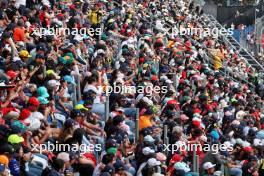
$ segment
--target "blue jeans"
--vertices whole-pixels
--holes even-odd
[[[99,115],[103,121],[104,119],[105,121],[105,107],[104,103],[97,103],[93,104],[92,108],[92,112],[98,114],[99,114]]]
[[[242,172],[243,173],[241,169],[239,168],[230,168],[229,170],[229,174],[232,176],[242,176]]]

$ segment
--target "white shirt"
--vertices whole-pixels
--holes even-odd
[[[26,6],[26,0],[16,0],[15,5],[18,9],[21,5]]]

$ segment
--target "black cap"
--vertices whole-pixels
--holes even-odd
[[[110,165],[106,165],[102,171],[102,172],[106,172],[111,174],[112,175],[116,174],[115,173],[115,168],[114,167]]]
[[[36,56],[36,60],[38,58],[45,59],[45,56],[41,54],[37,54]]]
[[[105,146],[106,150],[112,147],[117,147],[117,145],[116,140],[112,139],[110,139],[105,142]]]
[[[73,119],[70,118],[66,120],[64,124],[64,127],[67,128],[73,127],[76,123]]]
[[[117,160],[115,164],[114,162],[114,167],[116,172],[119,171],[125,170],[125,165],[122,161],[118,160]]]
[[[71,117],[73,118],[79,116],[83,116],[84,118],[85,114],[80,110],[78,110],[74,109],[71,113]]]
[[[42,51],[46,51],[46,45],[43,43],[41,43],[37,45],[36,48],[37,51],[42,50]]]
[[[149,128],[143,128],[140,132],[140,134],[144,136],[151,135],[152,134],[152,130]]]
[[[14,147],[10,144],[4,144],[0,146],[0,154],[6,154],[4,153],[13,154],[15,151]]]

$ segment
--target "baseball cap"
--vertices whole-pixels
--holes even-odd
[[[106,165],[102,171],[100,172],[105,173],[103,172],[110,173],[112,175],[116,174],[115,173],[115,168],[114,167],[110,165]]]
[[[106,150],[107,154],[114,154],[114,156],[117,152],[117,148],[116,147],[112,147]]]
[[[212,164],[211,162],[207,162],[203,164],[203,168],[206,170],[207,170],[216,166],[216,164]]]
[[[67,82],[68,83],[75,85],[76,85],[76,84],[73,79],[70,75],[67,75],[63,77],[63,80]]]
[[[183,157],[179,154],[174,154],[170,161],[170,164],[172,164],[182,161]]]
[[[90,110],[87,108],[85,108],[83,104],[77,104],[75,107],[76,110]]]
[[[36,97],[30,97],[28,101],[29,104],[35,106],[39,106],[40,102],[39,101]]]
[[[183,162],[178,162],[174,164],[174,168],[177,170],[184,170],[185,172],[189,172],[190,170],[189,166],[185,163]]]
[[[6,113],[3,117],[5,120],[18,119],[19,115],[19,112],[11,110],[10,112]]]
[[[42,86],[38,88],[37,91],[38,95],[42,97],[48,98],[49,96],[48,92],[46,87]]]
[[[65,162],[69,162],[70,161],[70,157],[69,153],[66,152],[62,152],[57,155],[57,159],[60,159],[64,161]]]
[[[19,57],[23,58],[27,58],[32,57],[27,50],[21,50],[19,54]]]
[[[71,117],[75,117],[80,116],[84,117],[86,115],[80,110],[74,109],[71,113]]]
[[[31,114],[31,112],[27,109],[23,109],[21,112],[19,117],[18,120],[24,120],[30,116]]]
[[[213,131],[212,130],[210,134],[211,136],[214,140],[218,140],[219,138],[220,137],[218,132],[214,130]]]
[[[155,158],[151,158],[149,160],[148,158],[147,164],[151,167],[158,166],[162,163],[159,161]]]
[[[10,127],[11,129],[11,134],[17,134],[25,132],[27,129],[27,127],[19,121],[14,121]]]
[[[145,147],[144,149],[143,147],[142,153],[147,156],[148,155],[153,154],[156,152],[154,150],[149,147]]]
[[[47,70],[46,73],[48,76],[51,75],[52,75],[56,78],[54,79],[60,79],[60,76],[52,70]]]
[[[0,148],[0,154],[5,154],[6,153],[11,154],[15,152],[15,151],[14,147],[10,144],[3,144],[5,145],[1,145]]]
[[[46,48],[45,44],[41,43],[37,45],[36,48],[37,52],[39,50],[45,51],[46,49]]]
[[[74,120],[69,118],[69,119],[66,120],[64,124],[64,127],[67,128],[73,127],[76,123]]]
[[[0,164],[2,164],[6,166],[8,166],[9,162],[9,161],[8,157],[4,155],[0,155]]]
[[[40,97],[42,96],[38,97],[38,102],[39,100],[40,104],[46,105],[50,102],[44,97]]]
[[[148,135],[144,137],[144,142],[148,142],[153,143],[155,141],[152,136]]]
[[[6,75],[11,79],[15,78],[18,74],[18,73],[12,70],[10,70],[6,72]]]
[[[8,137],[8,142],[12,144],[18,144],[24,142],[24,138],[16,134],[13,134]]]
[[[117,160],[115,164],[114,162],[114,165],[115,171],[120,171],[125,170],[125,165],[121,160]]]
[[[47,83],[48,85],[52,87],[59,86],[60,84],[60,82],[56,80],[52,79],[54,80],[49,80]]]

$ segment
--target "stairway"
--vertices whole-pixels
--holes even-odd
[[[229,48],[230,46],[234,51],[238,51],[238,54],[239,56],[244,58],[244,59],[248,64],[250,66],[253,68],[262,76],[264,75],[264,69],[263,65],[260,64],[248,51],[235,40],[233,36],[229,35],[225,36],[223,36],[224,38],[224,42],[229,44]],[[220,29],[224,27],[211,15],[206,15],[211,23],[215,24],[216,27]]]

